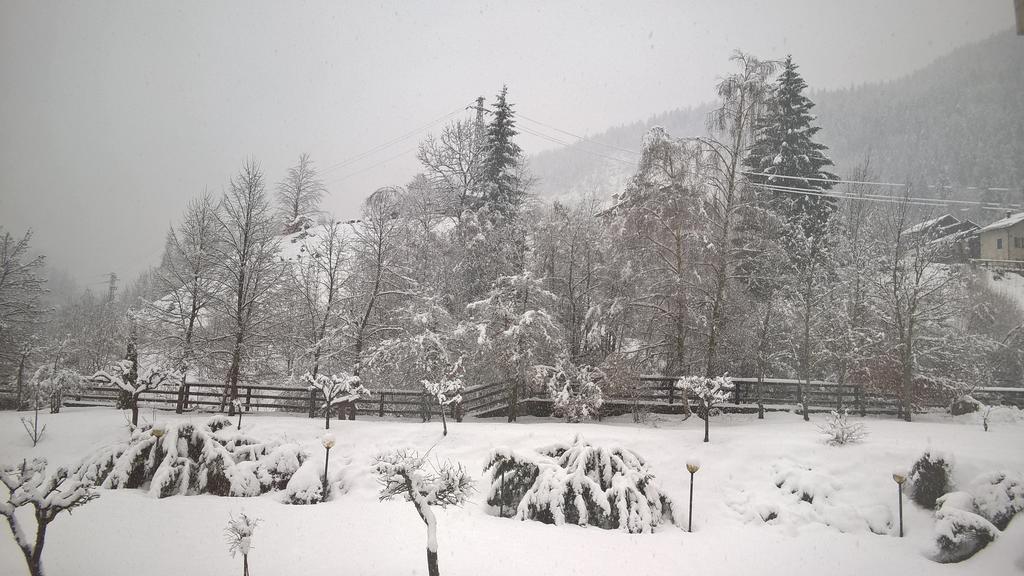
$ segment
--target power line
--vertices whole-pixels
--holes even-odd
[[[641,153],[637,151],[601,142],[592,138],[584,137],[540,121],[535,120],[518,113],[517,117],[564,134],[568,136],[576,138],[582,141],[591,143],[611,149],[637,155],[641,155]]]
[[[418,145],[408,149],[370,165],[328,181],[328,184],[341,182],[347,179],[372,169],[415,151],[418,149]]]
[[[546,140],[550,142],[564,146],[569,146],[569,143],[550,135],[535,131],[525,127],[521,126],[519,128],[522,132],[536,136]],[[597,157],[624,163],[635,167],[636,161],[611,156],[595,151],[580,147],[579,150],[584,153]]]
[[[907,203],[913,205],[933,207],[948,207],[952,204],[964,204],[988,210],[1005,210],[1009,208],[1020,208],[1020,204],[995,205],[987,202],[946,200],[938,198],[918,197],[901,197],[874,195],[858,195],[819,191],[814,191],[797,188],[775,185],[754,183],[755,186],[774,191],[801,195],[827,197],[841,199],[887,203]]]
[[[461,107],[437,118],[422,126],[376,146],[356,155],[333,164],[321,170],[321,174],[346,166],[392,146],[407,139],[417,135],[427,130],[437,124],[451,117],[464,111],[465,107]]]
[[[763,176],[793,180],[801,180],[817,182],[825,182],[882,186],[906,188],[909,184],[903,183],[863,181],[820,178],[793,176],[756,172],[741,171],[744,175]],[[1001,187],[989,187],[940,185],[927,185],[923,187],[931,189],[947,189],[952,190],[957,189],[1010,192],[1013,188]]]

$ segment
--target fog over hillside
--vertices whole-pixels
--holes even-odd
[[[847,177],[857,164],[868,158],[876,178],[891,181],[954,186],[950,197],[1001,202],[1021,202],[1024,182],[1024,79],[1024,51],[1019,40],[1009,31],[958,49],[916,72],[891,82],[867,84],[834,91],[811,91],[821,131],[818,138],[827,145],[838,175]],[[644,132],[652,126],[662,125],[675,137],[704,135],[705,119],[711,105],[669,111],[632,124],[612,128],[588,140],[531,157],[530,166],[537,179],[534,192],[543,197],[569,197],[581,194],[606,197],[621,190],[639,155],[625,150],[639,151]],[[1014,192],[988,192],[964,189],[968,187],[1010,187]],[[983,221],[994,219],[997,213],[973,211],[967,216]],[[565,134],[565,141],[576,141]],[[522,124],[531,130],[530,121]]]

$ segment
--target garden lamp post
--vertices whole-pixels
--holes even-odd
[[[899,536],[903,538],[903,517],[902,494],[902,486],[906,480],[906,476],[900,472],[895,472],[892,476],[894,481],[897,483],[898,487],[899,511]]]
[[[326,433],[322,438],[322,444],[325,449],[325,463],[323,481],[323,494],[322,499],[326,502],[328,495],[328,474],[329,454],[330,450],[335,444],[335,436],[331,433]]]
[[[690,481],[689,502],[688,528],[688,532],[692,532],[692,521],[693,497],[694,475],[700,468],[700,464],[696,461],[687,461],[686,467],[691,477]]]
[[[151,431],[151,435],[156,438],[159,443],[160,438],[166,433],[162,425],[154,425]]]

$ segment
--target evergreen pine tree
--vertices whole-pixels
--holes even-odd
[[[521,149],[514,141],[516,134],[514,112],[511,105],[507,100],[507,86],[503,86],[501,92],[497,95],[491,123],[487,126],[484,177],[488,185],[484,198],[484,204],[494,211],[500,212],[507,218],[514,217],[523,201],[524,193],[518,173],[522,154]]]
[[[797,189],[793,192],[775,191],[776,208],[792,224],[799,224],[805,237],[815,237],[824,232],[828,220],[836,207],[835,199],[796,192],[805,190],[814,193],[822,193],[832,188],[838,176],[823,169],[834,164],[825,154],[827,147],[813,140],[820,128],[812,124],[816,118],[810,112],[815,104],[802,93],[808,86],[797,71],[798,67],[788,55],[769,102],[768,113],[758,121],[755,142],[750,149],[744,164],[755,174],[750,176],[751,182]]]

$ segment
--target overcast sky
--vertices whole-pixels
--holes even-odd
[[[165,231],[179,216],[188,198],[207,189],[218,194],[247,156],[261,161],[272,186],[301,152],[309,152],[320,167],[331,194],[324,206],[341,217],[355,217],[360,200],[380,185],[404,184],[416,170],[413,150],[422,133],[348,163],[350,159],[468,105],[478,95],[493,96],[505,82],[520,113],[581,135],[710,99],[715,78],[729,71],[727,57],[736,48],[767,58],[793,54],[811,88],[821,89],[894,78],[923,66],[952,49],[1011,27],[1013,0],[794,1],[511,2],[61,2],[0,0],[0,226],[19,233],[32,226],[36,245],[56,268],[65,268],[86,284],[113,270],[126,278],[158,262]],[[526,152],[540,151],[545,141],[522,139]]]

